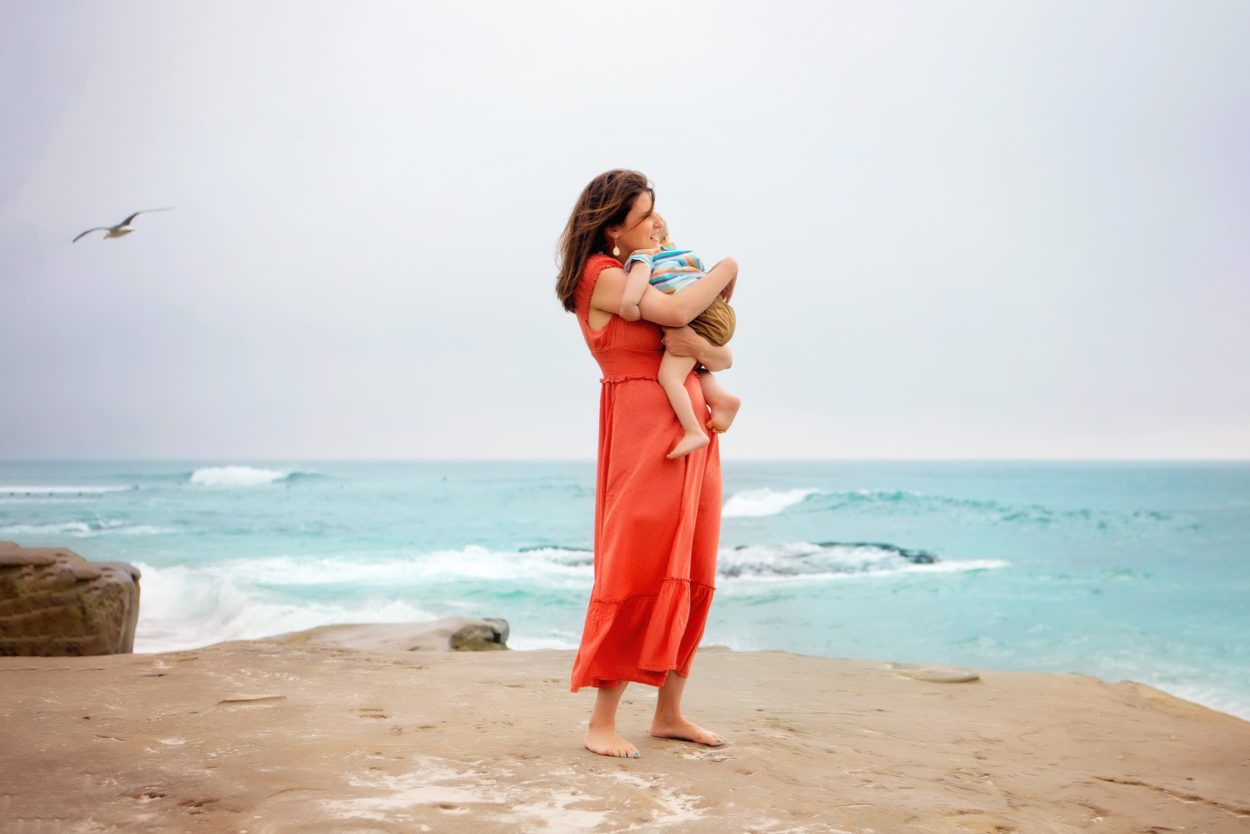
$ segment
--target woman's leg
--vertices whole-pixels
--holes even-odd
[[[711,746],[722,746],[726,740],[715,733],[704,729],[686,719],[682,714],[680,709],[681,701],[687,679],[683,677],[674,670],[670,670],[663,685],[659,688],[657,704],[650,735],[665,738],[674,738],[694,741]]]
[[[699,374],[700,383],[706,400],[711,409],[711,416],[706,425],[710,430],[723,433],[730,427],[741,405],[741,401],[739,397],[728,393],[710,371],[706,371]]]
[[[615,728],[615,719],[618,706],[628,682],[623,680],[614,688],[598,687],[596,701],[589,724],[589,728],[584,737],[584,745],[592,751],[600,754],[618,757],[640,757],[640,753],[635,746],[618,735]]]
[[[694,357],[677,356],[666,352],[662,358],[658,375],[658,380],[664,389],[685,433],[679,441],[667,455],[670,460],[708,445],[709,440],[695,415],[689,392],[685,388],[685,380],[697,361]]]

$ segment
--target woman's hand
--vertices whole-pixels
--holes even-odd
[[[728,348],[723,346],[715,346],[687,325],[679,328],[661,328],[663,332],[662,339],[666,351],[678,356],[694,357],[698,363],[713,371],[725,370],[732,365],[732,357]]]
[[[697,359],[702,352],[713,346],[706,339],[695,332],[689,325],[675,328],[663,328],[662,341],[667,352],[677,356],[693,357]]]

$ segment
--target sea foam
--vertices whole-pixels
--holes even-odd
[[[191,473],[189,480],[192,484],[207,486],[222,486],[227,487],[254,486],[272,483],[290,478],[299,472],[236,465],[200,468]]]
[[[593,552],[583,548],[546,546],[506,550],[470,545],[455,549],[420,551],[351,551],[322,555],[275,555],[202,564],[161,566],[134,561],[143,573],[144,599],[136,641],[137,651],[164,651],[195,647],[222,640],[248,639],[332,623],[424,621],[454,614],[474,615],[490,599],[531,606],[552,599],[584,601],[594,582]],[[878,543],[795,542],[722,549],[718,555],[718,589],[750,595],[761,583],[825,581],[921,573],[939,574],[1006,566],[1002,560],[942,561],[931,553]]]
[[[888,543],[856,542],[792,542],[788,543],[745,546],[721,551],[718,557],[718,576],[727,579],[776,581],[794,580],[806,582],[889,576],[901,574],[941,574],[1000,568],[1009,565],[1007,561],[998,559],[944,560],[929,552],[899,547]],[[722,582],[721,586],[729,589],[735,584]]]
[[[129,485],[0,485],[0,496],[7,496],[20,497],[94,495],[115,492],[130,491],[139,487]]]
[[[116,520],[93,520],[91,521],[72,521],[37,524],[23,523],[0,526],[0,535],[29,536],[51,536],[66,535],[76,537],[89,537],[108,534],[125,535],[158,535],[172,531],[167,528],[149,524],[134,524]]]
[[[369,622],[420,622],[438,619],[435,615],[405,600],[382,596],[351,600],[312,600],[292,598],[254,585],[223,570],[207,570],[183,565],[160,567],[135,561],[143,576],[143,598],[134,646],[136,653],[178,651],[230,640],[254,639],[336,623]]]
[[[766,488],[738,492],[731,496],[722,509],[722,517],[759,517],[775,515],[802,502],[811,496],[820,493],[820,489],[810,488],[799,488],[779,491]]]

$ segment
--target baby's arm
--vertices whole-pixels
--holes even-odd
[[[652,269],[651,258],[644,253],[636,252],[630,256],[626,263],[627,280],[622,298],[619,315],[627,321],[638,321],[641,317],[639,303],[648,286]]]

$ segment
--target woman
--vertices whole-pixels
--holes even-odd
[[[714,593],[721,506],[721,478],[718,436],[713,432],[708,446],[673,460],[665,455],[684,431],[656,377],[664,349],[693,358],[713,372],[731,366],[730,350],[712,345],[685,326],[736,278],[736,264],[672,296],[648,286],[639,304],[642,320],[631,322],[617,316],[626,282],[623,261],[636,249],[658,247],[659,218],[654,214],[654,192],[644,175],[635,171],[611,170],[593,179],[580,195],[561,238],[561,267],[555,290],[565,309],[576,314],[586,343],[602,369],[594,534],[594,583],[571,680],[571,691],[593,685],[598,693],[583,745],[599,754],[638,758],[639,750],[616,733],[615,718],[620,699],[629,680],[660,688],[650,734],[719,746],[725,739],[688,721],[679,710],[682,694]],[[685,380],[697,414],[708,414],[696,371]]]

